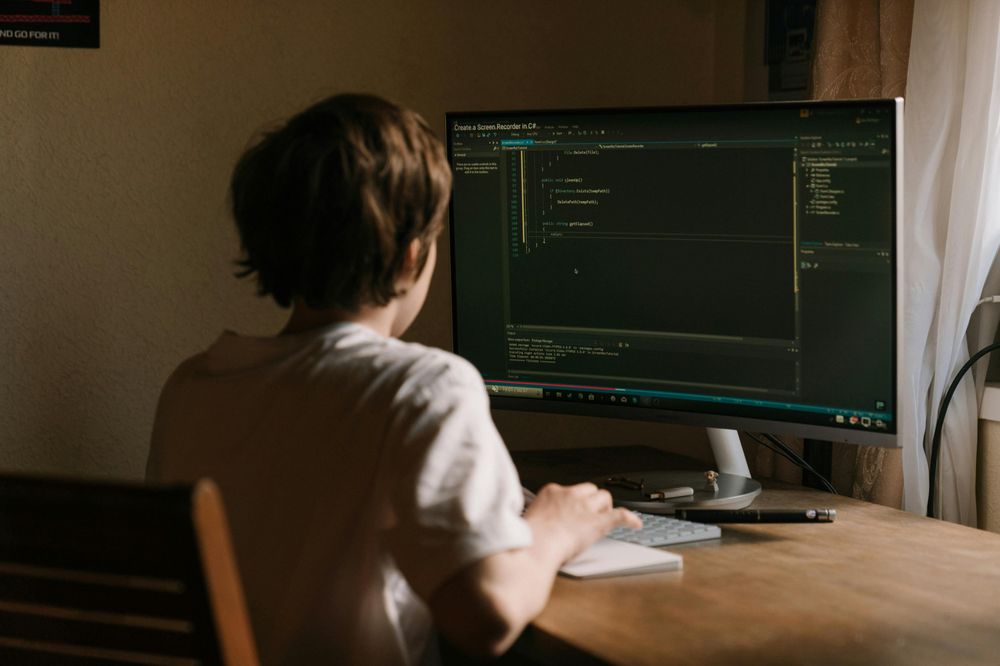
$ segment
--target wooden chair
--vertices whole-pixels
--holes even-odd
[[[0,664],[137,664],[160,665],[233,664],[253,666],[258,663],[219,492],[211,481],[201,481],[193,486],[158,487],[0,475]]]

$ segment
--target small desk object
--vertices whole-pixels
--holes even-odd
[[[514,654],[537,664],[598,663],[663,666],[667,664],[783,665],[1000,664],[1000,535],[924,517],[878,505],[797,487],[768,485],[751,508],[835,508],[837,520],[830,524],[725,524],[721,540],[670,547],[685,558],[683,571],[593,580],[557,579],[549,605],[521,637]]]

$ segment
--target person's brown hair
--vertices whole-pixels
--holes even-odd
[[[452,180],[442,145],[419,114],[372,95],[344,94],[327,98],[295,116],[247,150],[235,167],[230,186],[231,205],[245,257],[239,261],[241,278],[256,273],[259,294],[269,296],[285,308],[299,297],[311,308],[339,308],[351,311],[364,304],[384,305],[397,295],[395,287],[410,241],[420,239],[422,248],[417,270],[422,270],[432,241],[442,229]]]

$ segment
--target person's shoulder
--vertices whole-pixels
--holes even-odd
[[[419,401],[421,397],[429,398],[431,394],[443,397],[445,393],[484,391],[481,375],[470,362],[448,351],[416,342],[411,342],[385,336],[361,324],[344,324],[331,329],[318,337],[305,356],[311,383],[332,381],[340,385],[346,381],[356,385],[363,384],[374,393],[388,391],[396,400]],[[296,364],[300,369],[304,365],[301,357]]]
[[[394,340],[390,343],[394,351],[406,365],[406,375],[412,379],[417,379],[428,384],[437,384],[444,383],[462,385],[482,385],[481,375],[469,361],[449,351],[415,342],[407,342],[399,340]]]
[[[169,387],[181,383],[185,380],[202,372],[206,364],[207,351],[203,351],[193,355],[182,361],[175,367],[168,377],[165,383],[165,387]]]

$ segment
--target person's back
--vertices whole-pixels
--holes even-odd
[[[211,476],[223,489],[255,630],[265,663],[316,663],[319,654],[368,663],[399,663],[406,627],[427,629],[429,619],[423,605],[415,602],[386,548],[393,521],[393,496],[416,491],[406,485],[407,474],[424,454],[441,457],[442,472],[455,473],[460,462],[476,455],[476,465],[490,472],[477,479],[461,476],[448,483],[450,492],[471,492],[466,484],[476,481],[474,496],[495,506],[473,506],[476,521],[490,515],[490,536],[513,548],[531,543],[521,520],[512,520],[520,500],[516,476],[488,428],[487,408],[474,371],[446,353],[384,337],[359,324],[342,323],[280,338],[249,338],[226,333],[206,352],[188,361],[173,374],[161,397],[148,471],[150,478],[171,481]],[[416,550],[422,529],[403,530],[392,537],[404,543],[392,554],[425,556],[421,574],[435,584],[456,565],[448,548],[438,553],[431,542]],[[434,515],[437,507],[462,505],[446,502],[439,484],[434,506],[422,506],[419,516],[404,516],[402,523],[471,521],[474,516]],[[457,407],[468,413],[460,424],[457,414],[448,415],[451,426],[464,428],[444,442],[436,438],[441,410]],[[416,510],[419,499],[399,497],[402,510]],[[440,481],[425,473],[423,483]],[[409,649],[421,652],[420,638]],[[451,442],[462,444],[462,451],[452,450]]]
[[[417,115],[372,96],[339,96],[308,109],[248,151],[233,174],[232,205],[245,252],[247,273],[257,272],[260,291],[294,310],[286,328],[276,337],[246,337],[226,332],[205,352],[186,361],[173,373],[160,398],[147,473],[152,481],[179,481],[212,476],[222,489],[255,632],[263,663],[414,663],[434,656],[430,618],[456,643],[472,651],[500,652],[543,605],[557,566],[612,525],[635,519],[610,509],[609,498],[592,487],[549,488],[522,519],[521,490],[511,461],[492,423],[482,381],[471,365],[449,353],[395,340],[420,309],[430,278],[451,179],[440,145]]]

